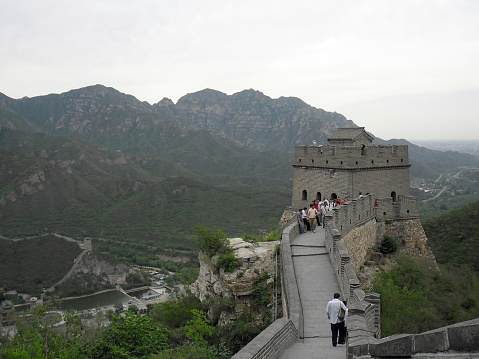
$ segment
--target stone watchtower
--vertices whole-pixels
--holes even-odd
[[[336,133],[328,139],[329,145],[296,146],[293,165],[294,169],[293,196],[292,204],[293,208],[301,208],[307,206],[315,199],[357,198],[361,195],[374,194],[376,198],[391,198],[394,204],[399,196],[410,196],[410,190],[408,145],[372,145],[373,137],[367,133],[363,126],[354,128],[338,128]]]

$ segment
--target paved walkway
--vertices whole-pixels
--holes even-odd
[[[298,236],[293,240],[292,247],[293,258],[304,315],[304,342],[294,344],[284,351],[280,359],[320,359],[324,358],[339,359],[347,358],[345,345],[332,346],[330,324],[325,311],[327,302],[333,298],[333,294],[340,291],[325,245],[325,233],[323,228],[317,228],[316,233],[308,232]]]

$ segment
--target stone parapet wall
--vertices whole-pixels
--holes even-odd
[[[348,330],[349,334],[348,347],[353,348],[364,343],[371,343],[381,337],[380,322],[380,296],[376,293],[365,293],[360,287],[356,272],[366,259],[368,251],[379,244],[385,234],[403,231],[410,234],[405,240],[408,244],[403,247],[410,248],[410,243],[417,241],[421,244],[418,248],[422,251],[423,246],[427,243],[427,238],[421,236],[424,232],[418,219],[406,217],[414,215],[416,202],[413,198],[408,196],[400,197],[396,203],[392,203],[392,198],[383,199],[376,199],[382,207],[375,207],[376,198],[372,194],[351,201],[336,208],[326,216],[326,244],[337,278],[343,297],[348,299],[349,303],[350,315],[348,322]],[[382,221],[377,222],[377,213],[382,209],[385,213],[382,217]],[[402,206],[408,209],[403,210]]]
[[[298,211],[298,209],[294,209],[291,207],[286,207],[281,217],[279,226],[279,230],[284,231],[289,224],[296,221],[296,215]]]
[[[332,265],[337,277],[342,296],[348,300],[348,307],[350,311],[348,322],[349,342],[369,340],[380,336],[380,296],[372,292],[367,294],[360,288],[360,283],[357,277],[355,266],[362,264],[361,259],[376,241],[377,236],[375,225],[374,196],[366,196],[352,201],[349,205],[341,205],[326,216],[326,227],[325,244],[330,256]]]
[[[375,218],[373,218],[361,225],[353,228],[346,234],[342,238],[344,244],[348,250],[350,257],[350,262],[357,272],[360,268],[360,267],[365,261],[371,248],[372,248],[378,245],[377,234],[377,224]]]
[[[287,318],[289,318],[300,332],[302,336],[302,306],[300,298],[298,285],[296,279],[295,270],[293,260],[291,245],[293,238],[299,235],[299,229],[298,224],[293,220],[291,224],[286,227],[282,234],[281,247],[281,262],[282,274],[281,278],[282,288],[283,312]]]
[[[343,235],[353,229],[375,218],[374,203],[375,199],[373,195],[368,195],[361,198],[353,199],[332,210],[330,214],[333,216],[332,220],[334,221],[336,229],[338,229]]]
[[[418,334],[399,334],[381,339],[369,339],[363,338],[355,341],[354,345],[349,344],[348,351],[348,358],[399,358],[415,358],[419,359],[436,358],[479,358],[479,318],[476,319],[440,328],[422,333]]]
[[[261,359],[278,358],[282,351],[297,341],[298,332],[292,321],[285,318],[279,318],[257,336],[246,346],[233,356],[232,359],[243,359],[247,358],[256,359]]]
[[[379,319],[380,317],[380,296],[375,293],[369,293],[366,295],[362,289],[355,289],[352,301],[353,304],[348,305],[349,310],[348,325],[348,347],[354,348],[356,345],[370,342],[381,336]]]
[[[282,301],[284,317],[275,321],[232,357],[232,359],[243,359],[247,358],[256,359],[271,359],[276,358],[288,347],[299,340],[302,329],[302,308],[297,284],[295,274],[290,243],[295,236],[299,235],[298,225],[293,220],[284,230],[282,235],[281,248],[282,274],[281,278],[282,288]]]
[[[377,221],[382,221],[390,219],[406,219],[414,218],[419,219],[419,214],[417,208],[417,202],[416,197],[412,196],[405,196],[399,195],[395,203],[392,198],[377,198],[376,217]]]

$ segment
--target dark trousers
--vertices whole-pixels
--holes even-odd
[[[344,321],[335,324],[331,324],[332,340],[332,345],[335,346],[339,343],[344,345],[345,341],[345,325]]]
[[[303,218],[303,222],[305,223],[306,229],[308,231],[312,230],[311,229],[310,223],[307,218]]]

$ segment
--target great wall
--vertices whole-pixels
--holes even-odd
[[[283,230],[281,245],[282,302],[284,316],[274,322],[232,358],[282,358],[281,354],[295,343],[304,342],[304,311],[293,259],[293,245],[300,235],[296,220],[290,220],[297,209],[305,207],[313,199],[348,197],[348,201],[326,214],[325,245],[342,297],[348,300],[350,312],[348,323],[348,340],[344,352],[337,357],[352,358],[479,358],[479,319],[468,321],[418,334],[399,334],[381,339],[381,299],[378,293],[365,293],[361,288],[356,272],[367,259],[369,251],[381,242],[385,235],[392,235],[400,241],[402,251],[417,256],[434,257],[427,244],[427,238],[419,220],[415,198],[409,195],[409,167],[407,146],[372,146],[372,139],[363,128],[338,129],[338,133],[329,140],[331,146],[296,146],[294,165],[295,170],[292,207],[284,213],[287,224]],[[328,358],[327,354],[315,354],[314,358]]]

